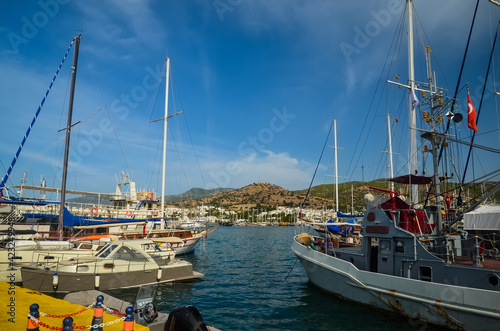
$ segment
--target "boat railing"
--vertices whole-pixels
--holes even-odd
[[[79,254],[75,255],[70,253],[38,252],[34,251],[32,255],[32,260],[30,264],[40,268],[40,267],[53,269],[55,271],[60,271],[62,267],[66,267],[69,265],[75,265],[75,273],[98,273],[104,270],[111,273],[116,272],[145,271],[147,268],[149,260],[140,261],[138,260],[111,259],[100,259],[91,255]]]
[[[493,233],[481,235],[473,235],[466,238],[459,233],[456,234],[450,234],[443,236],[432,236],[425,238],[420,238],[420,241],[425,248],[435,256],[446,261],[448,263],[467,263],[478,266],[484,261],[488,259],[500,261],[500,235]]]

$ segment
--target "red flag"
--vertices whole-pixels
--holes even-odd
[[[398,119],[394,118],[394,121],[398,123]]]
[[[470,97],[469,92],[468,94],[468,127],[472,129],[477,133],[478,132],[476,122],[476,112],[471,100]]]

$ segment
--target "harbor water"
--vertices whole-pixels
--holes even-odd
[[[408,330],[435,330],[437,329],[420,321],[415,321],[399,315],[377,310],[339,298],[323,292],[308,282],[307,275],[290,248],[293,235],[300,232],[300,227],[288,227],[235,226],[231,227],[219,227],[205,239],[198,243],[195,254],[180,257],[192,262],[195,270],[205,274],[204,279],[191,283],[162,285],[157,300],[159,310],[167,313],[179,306],[192,305],[198,309],[207,324],[222,330]]]

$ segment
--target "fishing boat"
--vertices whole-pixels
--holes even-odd
[[[425,122],[431,126],[429,130],[419,129],[421,136],[432,145],[426,151],[432,154],[434,174],[430,177],[415,175],[413,171],[408,175],[391,178],[391,182],[426,185],[432,188],[427,195],[433,196],[422,205],[405,201],[407,197],[394,189],[370,188],[371,192],[365,195],[366,208],[361,225],[361,237],[356,237],[357,241],[338,241],[328,245],[329,238],[304,232],[295,236],[291,248],[306,271],[310,282],[327,292],[362,304],[407,316],[413,325],[424,325],[429,323],[460,330],[495,330],[500,324],[500,262],[494,253],[500,242],[494,242],[493,237],[467,231],[457,225],[461,218],[452,202],[454,198],[440,189],[441,183],[446,177],[439,174],[439,151],[447,146],[447,141],[456,141],[449,134],[438,132],[438,123],[447,112],[454,121],[459,121],[461,116],[443,105],[442,99],[447,97],[436,87],[431,73],[426,84],[415,84],[414,78],[410,74],[409,85],[399,85],[410,90],[410,109],[414,111],[416,106],[412,99],[415,91],[423,92],[421,104],[429,106],[429,112],[423,112]],[[409,43],[412,43],[412,21],[413,1],[408,0],[409,34]],[[428,73],[432,72],[428,47],[427,52]],[[498,232],[500,227],[488,230]],[[488,221],[489,225],[498,223]],[[499,218],[497,213],[492,217]]]
[[[66,293],[76,291],[82,291],[94,289],[109,290],[123,288],[132,288],[150,284],[192,281],[204,275],[193,270],[192,264],[183,260],[171,259],[159,252],[148,253],[144,250],[143,245],[156,245],[150,240],[121,240],[110,242],[93,256],[83,255],[73,255],[69,258],[52,253],[55,259],[42,261],[38,260],[27,263],[17,264],[21,269],[23,287],[42,292]]]

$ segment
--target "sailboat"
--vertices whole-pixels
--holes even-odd
[[[165,117],[151,122],[164,121],[163,144],[163,163],[161,200],[159,208],[155,192],[136,192],[135,182],[129,181],[126,175],[122,173],[123,183],[117,183],[115,194],[77,191],[66,190],[66,184],[69,137],[71,129],[71,113],[78,55],[79,35],[75,39],[75,57],[73,66],[72,87],[66,132],[66,143],[62,189],[21,185],[20,189],[30,189],[56,192],[61,194],[61,203],[7,199],[0,199],[0,201],[10,205],[14,204],[18,207],[7,218],[27,219],[14,225],[17,229],[36,230],[38,238],[67,239],[82,236],[90,240],[113,236],[123,237],[127,239],[134,239],[147,237],[156,238],[161,238],[163,244],[169,244],[178,254],[193,253],[199,239],[206,237],[209,229],[177,229],[172,227],[168,228],[165,216],[165,176],[167,125],[167,119],[180,113],[168,115],[168,99],[170,59],[166,57],[166,84]],[[112,204],[111,208],[93,206],[86,209],[78,208],[75,214],[68,210],[65,203],[66,193],[98,196],[111,198]],[[3,188],[23,145],[24,139],[7,174],[1,182]],[[129,194],[122,192],[125,185],[130,188]]]
[[[97,212],[90,217],[75,216],[69,212],[65,205],[66,185],[70,136],[72,126],[72,114],[80,37],[78,34],[71,43],[75,43],[75,51],[72,69],[71,90],[66,131],[66,137],[61,194],[61,201],[58,203],[39,202],[9,199],[1,199],[4,203],[16,206],[37,205],[50,205],[58,208],[59,212],[53,210],[53,215],[46,215],[49,220],[49,229],[54,231],[54,225],[57,225],[57,232],[49,231],[47,238],[39,230],[38,224],[29,224],[19,210],[15,209],[5,218],[8,228],[5,243],[1,243],[5,253],[1,255],[5,258],[0,261],[1,269],[1,277],[5,274],[3,268],[7,266],[7,272],[11,275],[15,265],[20,266],[24,286],[39,289],[49,283],[46,277],[57,277],[57,272],[65,271],[58,276],[63,277],[67,280],[65,291],[71,288],[71,283],[68,279],[83,277],[93,279],[100,273],[110,277],[110,288],[117,287],[132,287],[140,285],[141,279],[146,282],[154,281],[163,282],[192,280],[204,276],[193,271],[191,262],[163,259],[158,264],[151,253],[162,252],[162,255],[175,256],[169,248],[161,249],[158,244],[148,240],[155,248],[155,252],[139,249],[138,241],[113,241],[117,237],[122,236],[120,232],[109,235],[109,230],[114,226],[120,230],[124,225],[141,223],[145,225],[148,220],[115,219],[100,217],[94,217]],[[99,237],[106,236],[111,243],[105,255],[106,248],[99,250],[91,262],[95,262],[92,267],[88,265],[82,267],[81,260],[76,258],[72,260],[61,257],[57,263],[46,269],[44,263],[39,263],[38,258],[39,254],[34,254],[30,264],[20,263],[20,256],[16,256],[16,248],[20,249],[20,245],[16,243],[16,237],[20,230],[19,225],[35,229],[35,234],[30,233],[30,241],[49,240],[51,245],[39,248],[54,249],[59,241],[62,245],[60,249],[66,257],[73,254],[65,251],[73,245],[62,238],[65,229],[86,231],[100,229]],[[108,254],[119,246],[127,246],[129,250],[135,250],[133,254],[123,255],[122,268],[116,268],[109,264]],[[7,174],[0,183],[0,188],[3,192],[5,184],[33,124],[32,122],[10,167]],[[139,257],[139,262],[134,266],[129,257]],[[151,274],[153,270],[157,274],[156,278],[146,277],[142,274]],[[13,283],[21,281],[18,275],[13,279],[8,280]],[[88,228],[90,222],[97,224],[94,228]],[[119,189],[118,185],[116,195],[121,196]],[[139,272],[135,275],[129,272],[133,270]],[[40,107],[35,116],[35,121],[41,109]],[[149,201],[154,197],[147,194]],[[89,286],[90,281],[85,283],[84,287]],[[55,271],[55,276],[47,270]],[[37,243],[34,247],[42,246]],[[164,208],[162,203],[162,217]],[[83,239],[97,239],[88,237]],[[137,239],[132,235],[130,239]],[[26,246],[26,241],[21,243]],[[141,236],[145,234],[143,229]]]
[[[415,204],[405,202],[400,194],[393,189],[373,189],[388,195],[376,198],[371,193],[365,196],[367,207],[362,223],[362,242],[355,244],[341,243],[325,244],[325,239],[304,232],[294,237],[291,249],[303,266],[311,283],[329,293],[369,306],[407,316],[413,325],[429,323],[460,330],[495,330],[500,324],[500,261],[487,255],[486,248],[490,243],[487,238],[471,234],[457,227],[447,197],[443,200],[440,190],[441,177],[438,170],[439,152],[442,142],[449,139],[449,135],[438,132],[436,122],[443,110],[440,99],[444,98],[436,87],[431,77],[417,88],[414,82],[412,65],[410,60],[410,83],[407,87],[411,97],[416,89],[425,93],[430,110],[426,118],[431,130],[420,130],[422,137],[430,142],[434,173],[432,177],[415,176],[412,168],[410,175],[393,178],[397,182],[410,184],[425,183],[434,187],[435,204],[420,208]],[[409,49],[412,54],[412,20],[413,0],[408,0],[409,30]],[[428,48],[427,59],[430,73],[430,57]],[[410,111],[414,107],[410,99]]]

